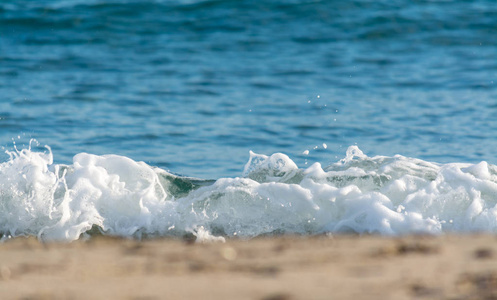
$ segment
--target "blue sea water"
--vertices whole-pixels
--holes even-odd
[[[358,186],[363,196],[379,199],[350,178],[373,178],[376,186],[372,191],[384,195],[394,204],[384,206],[399,212],[422,191],[441,201],[441,196],[423,186],[402,188],[407,194],[388,194],[398,180],[408,184],[414,175],[431,183],[441,174],[439,170],[418,174],[416,166],[395,177],[383,169],[367,169],[377,158],[399,160],[410,158],[424,166],[433,163],[443,170],[449,166],[468,164],[460,167],[492,186],[496,183],[494,168],[497,161],[497,6],[494,1],[406,1],[360,0],[340,1],[276,0],[269,1],[221,0],[90,0],[20,0],[0,2],[0,143],[7,152],[2,158],[4,178],[17,183],[17,173],[29,177],[31,167],[53,175],[54,193],[40,197],[40,205],[49,200],[58,218],[43,209],[25,218],[39,220],[23,231],[12,221],[0,221],[2,233],[42,235],[49,219],[63,227],[61,206],[76,189],[73,185],[92,172],[71,181],[67,176],[85,166],[97,166],[99,159],[107,159],[105,170],[121,179],[138,168],[125,169],[126,161],[144,162],[168,178],[201,178],[187,184],[205,187],[176,193],[164,188],[164,193],[176,199],[186,197],[191,202],[212,200],[212,194],[196,197],[192,194],[209,188],[227,192],[251,184],[244,181],[285,184],[281,190],[260,192],[258,187],[249,188],[247,193],[282,200],[294,184],[314,192],[318,191],[304,182],[316,170],[316,161],[327,174],[312,178],[327,178],[327,188],[347,188],[343,182]],[[99,213],[97,219],[73,220],[80,230],[70,237],[53,234],[53,238],[72,239],[94,225],[125,236],[140,231],[151,234],[181,223],[197,234],[200,227],[229,236],[236,232],[250,236],[273,231],[306,232],[334,231],[336,224],[327,219],[310,229],[295,220],[297,225],[276,225],[268,221],[263,230],[244,231],[252,219],[244,217],[218,224],[213,221],[223,211],[220,207],[209,220],[185,222],[185,216],[177,216],[163,224],[150,216],[154,226],[132,221],[125,232],[106,225],[102,211],[96,208]],[[0,183],[4,217],[17,211],[6,202],[37,199],[39,175],[21,186]],[[459,174],[448,177],[463,180],[467,192],[458,194],[456,185],[448,193],[458,199],[467,198],[469,203],[458,211],[462,215],[476,198],[483,199],[482,211],[494,208],[497,196],[463,179]],[[397,233],[433,230],[408,220],[391,232],[366,225],[362,228],[347,225],[347,231]],[[437,215],[439,225],[455,219],[430,206],[429,214]],[[494,225],[465,225],[452,230],[494,230]],[[423,220],[430,218],[424,203],[408,213],[420,213]],[[341,167],[330,167],[338,163],[354,168],[352,177]],[[280,179],[298,169],[301,174],[290,181]],[[275,176],[260,178],[259,174],[261,166]],[[351,162],[354,157],[365,163],[359,169]],[[144,199],[141,194],[130,201],[136,204]],[[227,203],[246,197],[231,195]],[[157,210],[178,212],[179,208],[161,208]],[[24,202],[17,208],[38,207]],[[109,162],[118,155],[124,162]],[[306,214],[307,221],[318,217]],[[341,184],[332,182],[337,175]],[[269,156],[280,162],[272,164]]]

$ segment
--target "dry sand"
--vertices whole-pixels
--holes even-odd
[[[390,238],[375,236],[339,236],[258,238],[250,240],[230,240],[226,243],[200,244],[172,239],[161,239],[138,241],[104,237],[96,237],[87,242],[79,241],[67,244],[43,244],[32,238],[19,238],[0,244],[0,299],[261,299],[272,300],[295,299],[497,299],[497,237],[489,235]]]

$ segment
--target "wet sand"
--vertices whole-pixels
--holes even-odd
[[[0,244],[0,299],[259,299],[272,300],[295,299],[497,299],[497,237],[489,235],[467,235],[432,237],[416,236],[400,238],[369,236],[273,237],[248,240],[229,240],[225,243],[200,244],[182,240],[162,239],[139,241],[105,237],[95,237],[88,241],[79,241],[67,244],[41,243],[32,238],[19,238]]]

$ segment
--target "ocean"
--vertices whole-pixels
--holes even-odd
[[[36,236],[43,240],[77,240],[97,233],[135,238],[194,235],[200,240],[280,234],[350,233],[394,235],[497,231],[497,7],[494,1],[366,0],[336,1],[278,0],[134,0],[19,0],[0,2],[0,146],[0,234],[6,239],[18,236]]]

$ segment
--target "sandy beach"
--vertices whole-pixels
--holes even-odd
[[[41,243],[33,238],[18,238],[1,244],[0,299],[252,299],[271,300],[294,299],[495,299],[497,295],[497,237],[489,235],[457,236],[388,238],[376,236],[273,237],[248,240],[229,240],[225,243],[210,243],[204,244],[172,239],[159,239],[140,241],[103,237],[96,237],[89,240],[70,243]]]

